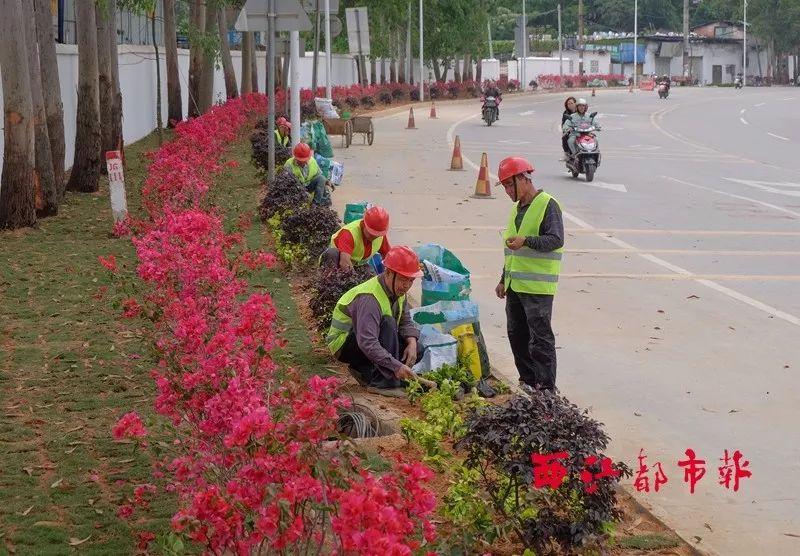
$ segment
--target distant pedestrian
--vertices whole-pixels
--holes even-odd
[[[507,333],[521,385],[539,389],[554,390],[557,364],[554,333],[551,325],[553,301],[557,288],[564,242],[563,218],[559,203],[549,194],[535,187],[532,181],[533,165],[522,157],[509,157],[500,162],[498,175],[505,192],[514,203],[505,232],[503,233],[505,262],[501,279],[495,290],[497,297],[506,299]]]

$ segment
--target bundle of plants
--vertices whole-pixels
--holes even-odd
[[[281,227],[281,241],[285,244],[300,244],[304,246],[309,260],[316,261],[329,244],[331,236],[340,228],[341,222],[337,214],[329,208],[312,205],[295,208],[289,212],[282,218]]]
[[[282,170],[277,172],[275,178],[266,184],[266,189],[265,194],[259,206],[259,214],[262,221],[266,221],[277,215],[300,208],[308,203],[308,194],[297,178],[290,172]]]
[[[455,446],[466,451],[465,467],[477,474],[475,484],[484,498],[491,501],[493,520],[525,546],[537,554],[572,553],[580,547],[603,547],[611,524],[621,518],[621,512],[616,506],[616,486],[622,478],[631,476],[631,470],[623,463],[613,463],[603,455],[609,440],[600,423],[588,416],[588,411],[581,409],[563,397],[548,391],[532,391],[529,395],[512,397],[505,405],[488,405],[472,410],[466,420],[466,433]]]
[[[251,135],[252,157],[253,161],[261,170],[266,171],[268,168],[268,142],[269,136],[267,131],[263,130],[258,130]],[[291,148],[275,144],[275,162],[276,168],[281,168],[292,155]]]
[[[362,265],[348,271],[336,267],[332,268],[318,268],[312,278],[313,289],[311,295],[309,306],[319,331],[325,333],[330,326],[332,312],[336,303],[345,292],[375,275],[369,265]]]

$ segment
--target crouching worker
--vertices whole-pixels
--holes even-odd
[[[383,261],[385,269],[383,273],[347,291],[339,300],[333,311],[331,325],[326,339],[329,349],[340,361],[348,364],[351,373],[364,385],[382,390],[387,395],[403,396],[403,382],[415,376],[411,368],[422,355],[418,342],[419,332],[410,315],[406,297],[416,278],[422,276],[417,255],[405,245],[390,249]]]
[[[347,270],[367,263],[375,253],[379,253],[384,259],[391,248],[387,236],[389,225],[389,214],[383,207],[373,206],[366,210],[363,218],[345,225],[336,232],[331,238],[330,247],[323,253],[320,261],[321,266],[336,267]]]
[[[306,143],[298,143],[293,150],[293,157],[289,158],[284,165],[284,168],[292,172],[309,193],[313,193],[312,204],[323,206],[331,206],[330,194],[327,188],[325,176],[322,173],[318,164],[313,157],[311,148]]]

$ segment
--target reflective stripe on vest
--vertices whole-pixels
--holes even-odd
[[[351,258],[353,264],[358,265],[364,264],[368,261],[365,258],[364,237],[362,232],[361,223],[364,219],[359,219],[343,226],[331,238],[330,247],[335,247],[335,240],[343,230],[348,230],[352,235],[354,243],[354,249]],[[379,251],[383,243],[384,237],[380,236],[372,241],[371,248],[371,253],[370,257]]]
[[[309,183],[321,172],[318,164],[314,158],[309,159],[307,163],[308,168],[308,172],[307,176],[304,176],[302,167],[295,161],[294,157],[290,157],[285,163],[284,168],[290,169],[295,176],[303,185],[307,185]]]
[[[563,247],[551,252],[540,252],[529,248],[525,246],[515,251],[504,246],[505,261],[504,270],[504,283],[506,288],[520,293],[552,295],[556,293],[563,252]],[[536,196],[524,215],[520,228],[516,229],[516,220],[518,208],[518,202],[513,207],[503,239],[518,236],[526,237],[539,235],[539,230],[549,203],[552,198],[548,193],[542,191]]]
[[[383,287],[379,281],[379,277],[375,277],[347,291],[338,301],[333,311],[331,325],[325,340],[332,354],[336,354],[343,346],[352,328],[352,319],[345,311],[357,296],[363,294],[370,294],[378,301],[382,315],[395,317],[399,326],[405,302],[405,296],[399,296],[398,301],[398,315],[393,315],[390,301]]]
[[[274,135],[275,133],[276,145],[288,147],[290,143],[290,135],[282,136],[279,130],[275,128]]]

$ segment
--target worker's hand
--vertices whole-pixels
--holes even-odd
[[[329,181],[326,181],[325,185],[332,193],[335,189],[335,187],[333,183]]]
[[[525,237],[521,236],[516,236],[510,238],[506,240],[506,246],[512,250],[517,250],[524,246],[525,241]]]
[[[347,253],[340,252],[339,264],[341,270],[353,270],[353,265],[351,255]]]
[[[504,299],[506,295],[506,291],[505,287],[504,282],[499,282],[495,289],[495,292],[498,298],[503,299]]]
[[[415,373],[411,369],[411,368],[406,365],[402,365],[395,373],[396,377],[401,380],[411,380],[416,377]]]
[[[406,339],[407,343],[402,356],[402,362],[411,367],[416,363],[417,351],[417,342],[416,338],[410,337]]]

